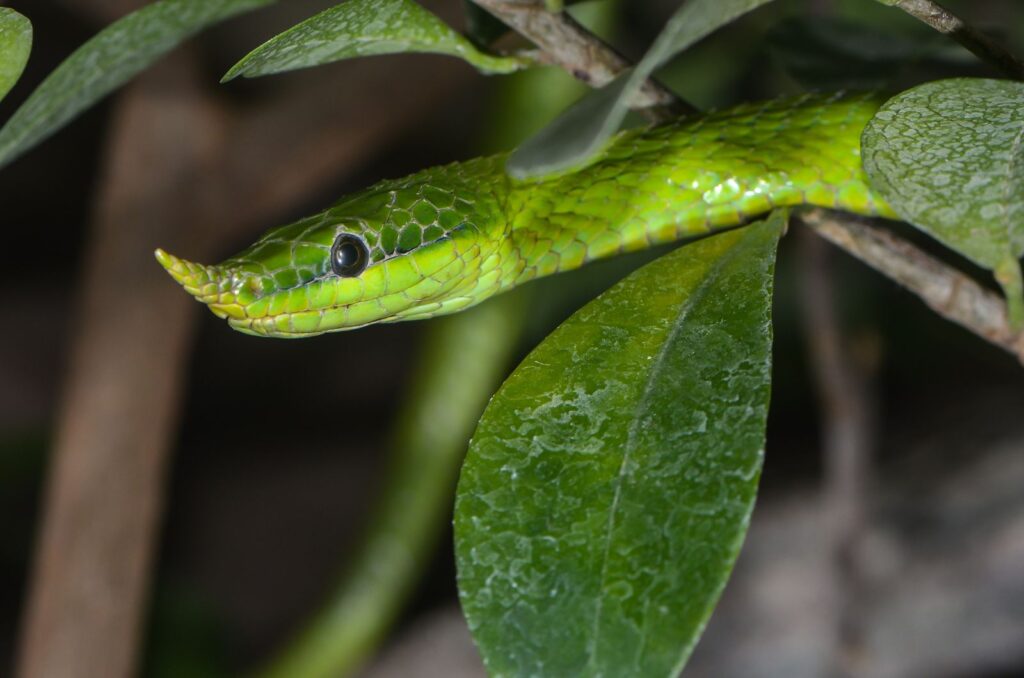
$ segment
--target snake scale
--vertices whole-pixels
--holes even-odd
[[[428,169],[401,179],[384,181],[341,200],[318,214],[271,230],[242,252],[215,266],[197,264],[157,250],[157,259],[188,292],[239,331],[262,336],[299,337],[355,328],[374,323],[426,318],[458,311],[532,279],[579,267],[589,261],[737,226],[778,206],[816,205],[867,215],[894,216],[891,209],[868,185],[860,159],[860,134],[883,100],[876,95],[808,95],[745,105],[654,127],[620,132],[588,165],[576,171],[538,179],[516,180],[506,175],[504,154]]]

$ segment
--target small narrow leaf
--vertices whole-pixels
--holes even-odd
[[[598,139],[603,139],[606,120],[603,113],[620,98],[622,92],[630,83],[628,72],[621,75],[604,87],[596,90],[581,98],[527,141],[514,152],[507,163],[506,169],[511,176],[521,179],[536,175],[548,175],[578,169],[593,152],[592,144]],[[575,164],[573,159],[581,159],[580,164]]]
[[[506,73],[522,69],[527,63],[518,58],[492,56],[479,51],[470,41],[412,0],[349,0],[308,19],[271,39],[251,52],[230,69],[221,81],[227,81],[239,76],[254,77],[319,65],[355,57],[406,52],[437,53],[459,57],[486,73]]]
[[[179,43],[205,27],[245,11],[268,4],[274,0],[160,0],[118,20],[100,32],[77,50],[46,78],[0,131],[0,166],[4,165],[55,131],[85,109],[144,69]]]
[[[523,144],[509,159],[509,173],[519,177],[536,176],[568,170],[582,166],[601,149],[622,123],[628,111],[630,101],[648,77],[674,56],[725,24],[772,0],[691,0],[677,10],[643,58],[632,71],[621,76],[626,82],[614,81],[603,89],[613,88],[613,93],[597,92],[590,95],[598,100],[590,104],[579,104],[593,119],[574,128],[558,119],[551,124],[570,131],[570,135],[555,147],[542,150],[541,146],[550,145],[552,135],[543,131]],[[570,109],[565,115],[579,116],[578,110]],[[530,163],[537,158],[544,158],[536,167]]]
[[[979,265],[994,271],[1006,294],[1015,328],[1024,323],[1024,299],[1021,292],[1020,256],[1024,255],[1024,83],[981,79],[954,79],[928,83],[902,93],[885,104],[864,130],[863,141],[864,166],[870,181],[901,217]]]
[[[20,77],[28,60],[32,43],[32,27],[30,22],[27,18],[10,8],[0,7],[0,101],[4,98]]]
[[[776,214],[766,221],[690,244],[644,267],[575,314],[529,355],[492,400],[479,425],[461,474],[454,514],[461,603],[491,676],[676,676],[701,633],[727,579],[747,529],[762,464],[770,379],[772,270],[783,217]]]

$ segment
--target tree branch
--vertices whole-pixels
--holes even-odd
[[[803,214],[802,221],[823,237],[884,274],[918,296],[939,315],[962,326],[993,344],[1011,353],[1024,363],[1024,334],[1011,331],[1005,302],[1000,296],[984,288],[968,276],[950,267],[906,241],[886,232],[871,228],[857,217],[818,210]]]
[[[835,631],[832,676],[861,676],[865,671],[861,664],[865,634],[862,605],[868,588],[863,563],[863,539],[868,527],[868,486],[876,443],[873,403],[876,399],[871,391],[874,360],[865,358],[866,351],[856,352],[845,337],[836,310],[837,298],[828,245],[809,231],[800,231],[802,284],[801,289],[804,333],[820,406],[821,433],[825,472],[824,504],[830,528],[832,594],[835,600],[833,622]]]
[[[553,13],[547,10],[543,3],[530,0],[473,0],[480,6],[535,43],[540,49],[539,61],[558,66],[589,86],[597,88],[604,86],[632,65],[599,38],[578,23],[566,12]],[[695,108],[684,102],[672,92],[652,79],[647,79],[630,104],[656,123],[684,114],[697,112]]]
[[[886,4],[894,5],[907,13],[938,31],[951,37],[982,60],[996,67],[1012,78],[1024,81],[1024,64],[1007,50],[932,0],[888,0]]]

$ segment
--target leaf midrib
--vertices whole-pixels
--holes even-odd
[[[597,654],[597,645],[603,612],[604,590],[607,577],[610,549],[615,527],[616,514],[624,483],[624,471],[636,447],[636,441],[640,420],[647,409],[652,395],[655,378],[689,315],[699,302],[705,298],[711,286],[719,277],[723,269],[733,261],[749,233],[748,231],[724,254],[715,263],[694,291],[681,307],[670,331],[658,352],[657,357],[650,369],[640,398],[634,409],[634,413],[627,435],[623,456],[617,476],[617,483],[610,507],[597,603],[595,610],[593,632],[588,653],[587,669],[593,669]]]

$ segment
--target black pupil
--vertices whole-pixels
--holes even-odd
[[[336,240],[332,253],[332,269],[338,276],[352,277],[360,274],[366,268],[366,246],[356,236],[342,235]]]

